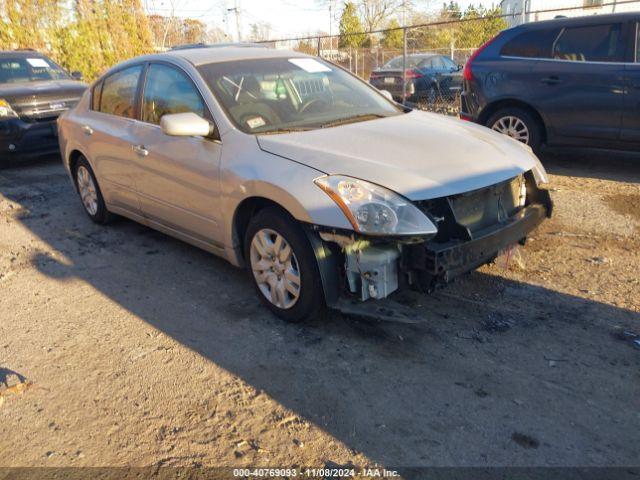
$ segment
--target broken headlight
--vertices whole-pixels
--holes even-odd
[[[315,183],[333,199],[348,219],[356,232],[372,235],[435,235],[438,230],[431,220],[409,201],[396,193],[383,187],[355,178],[339,175],[329,175],[315,179]]]

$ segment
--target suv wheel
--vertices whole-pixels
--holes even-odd
[[[538,122],[528,111],[518,108],[504,108],[491,115],[485,125],[493,130],[506,135],[520,142],[529,145],[538,154],[541,144],[541,130]]]
[[[278,208],[271,207],[260,211],[250,221],[245,238],[245,258],[256,289],[261,300],[268,308],[281,318],[293,322],[314,318],[324,310],[324,296],[316,259],[308,240],[301,228],[294,219]]]
[[[85,210],[88,215],[94,223],[104,224],[108,222],[112,217],[106,206],[95,176],[88,162],[84,156],[80,156],[76,164],[74,175],[76,186]]]

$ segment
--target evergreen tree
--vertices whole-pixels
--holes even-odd
[[[345,2],[340,20],[339,29],[340,34],[339,41],[339,48],[347,48],[351,47],[356,48],[363,46],[367,39],[367,35],[358,32],[363,32],[364,29],[361,21],[358,15],[358,12],[356,4],[350,1]]]

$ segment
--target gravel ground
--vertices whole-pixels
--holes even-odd
[[[206,253],[124,219],[102,228],[87,219],[58,160],[35,162],[0,170],[0,466],[141,466],[145,465],[264,466],[374,464],[394,466],[602,466],[639,464],[640,452],[640,350],[626,331],[640,333],[640,162],[577,158],[547,160],[556,213],[509,262],[486,266],[431,296],[406,295],[426,321],[417,326],[361,321],[335,314],[321,323],[286,325],[261,308],[245,273]]]

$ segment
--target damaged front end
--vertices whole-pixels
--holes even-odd
[[[527,235],[552,213],[552,203],[548,191],[539,188],[532,172],[530,171],[516,177],[481,189],[445,197],[412,202],[438,229],[427,235],[372,235],[315,227],[309,236],[317,256],[328,306],[347,313],[399,321],[410,321],[411,313],[408,309],[387,299],[393,292],[406,287],[429,292],[459,276],[494,260],[500,251],[518,242],[524,245]]]

